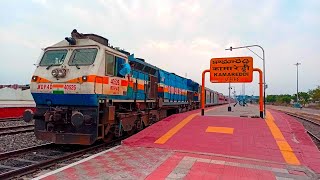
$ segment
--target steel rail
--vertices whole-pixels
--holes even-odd
[[[310,122],[318,126],[320,126],[320,122],[317,122],[313,120],[309,119],[307,119],[307,118],[300,115],[294,114],[295,113],[285,112],[285,114],[298,118],[299,118],[306,121]]]
[[[1,127],[0,130],[0,136],[9,135],[23,133],[29,132],[33,132],[34,130],[34,125],[20,125],[22,126],[17,126]]]
[[[14,121],[22,121],[22,117],[18,117],[20,118],[0,118],[0,122]]]
[[[286,114],[296,118],[303,120],[305,122],[307,122],[312,124],[318,127],[320,127],[320,123],[315,121],[299,115],[293,113],[287,112],[284,113]],[[310,135],[308,136],[310,136],[320,143],[320,137],[319,137],[313,133],[305,127],[306,132]]]
[[[31,151],[32,151],[42,148],[49,147],[54,144],[52,143],[47,143],[45,144],[39,145],[25,148],[16,150],[10,151],[4,153],[0,153],[0,160],[8,159],[12,156],[14,156],[30,152]]]
[[[320,138],[315,135],[311,132],[307,130],[307,133],[310,135],[320,143]]]
[[[48,168],[49,167],[64,161],[80,157],[85,154],[91,152],[100,148],[107,147],[107,149],[109,149],[115,146],[115,144],[128,137],[124,137],[112,141],[108,143],[104,143],[92,146],[89,147],[81,150],[66,154],[58,157],[54,157],[50,159],[33,164],[17,169],[13,170],[0,174],[0,179],[12,179],[10,178],[21,176],[32,173],[40,169]]]
[[[34,127],[34,125],[32,124],[27,124],[29,125],[24,125],[14,126],[0,127],[0,131],[17,130],[15,129],[27,128]]]

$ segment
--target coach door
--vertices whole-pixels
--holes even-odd
[[[157,96],[157,86],[158,88],[157,79],[158,81],[157,77],[150,75],[149,76],[150,81],[149,84],[150,82],[149,86],[150,88],[149,93],[148,95],[149,99],[155,99]]]

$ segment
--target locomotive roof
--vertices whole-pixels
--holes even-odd
[[[83,36],[97,42],[106,46],[109,46],[109,41],[108,39],[103,37],[99,35],[93,34],[89,33],[91,34],[83,34]]]

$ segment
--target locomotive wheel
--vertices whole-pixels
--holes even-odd
[[[109,132],[104,138],[103,141],[106,143],[108,143],[113,140],[114,136],[114,134]]]
[[[135,127],[134,125],[130,131],[126,131],[127,135],[131,136],[131,135],[135,134],[137,130],[136,125]]]
[[[108,143],[108,142],[112,141],[114,137],[114,133],[112,132],[115,132],[111,130],[111,125],[107,124],[109,125],[105,128],[105,132],[106,136],[105,134],[103,141],[104,139],[104,142]]]

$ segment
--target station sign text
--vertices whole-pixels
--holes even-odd
[[[235,83],[248,82],[252,82],[253,78],[253,58],[251,57],[231,57],[229,58],[212,58],[210,62],[210,81],[213,83]]]

